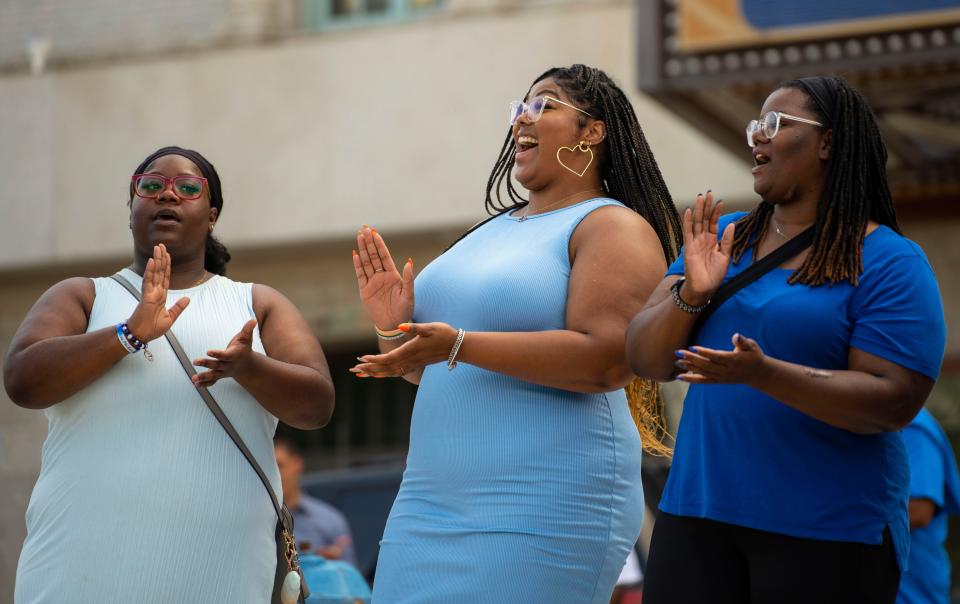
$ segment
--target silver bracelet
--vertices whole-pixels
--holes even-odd
[[[709,304],[709,300],[703,304],[697,306],[693,306],[684,301],[681,297],[679,291],[686,278],[680,277],[671,287],[672,298],[675,304],[683,311],[687,313],[694,314],[702,312]]]
[[[447,364],[448,370],[452,371],[457,365],[456,358],[465,337],[465,330],[461,328],[458,331],[457,337],[449,355]]]

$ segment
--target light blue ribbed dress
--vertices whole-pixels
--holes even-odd
[[[142,354],[128,355],[96,381],[72,397],[46,410],[50,429],[43,447],[41,471],[27,510],[27,535],[18,564],[15,593],[16,604],[197,603],[268,603],[276,565],[274,534],[276,514],[261,482],[203,402],[164,338],[148,343],[155,360],[149,363]],[[184,295],[192,300],[172,329],[191,359],[205,356],[207,349],[222,349],[249,319],[254,317],[251,285],[216,276],[198,287],[169,292],[167,306]],[[223,379],[209,389],[257,459],[280,497],[280,481],[271,441],[278,421],[233,379]],[[96,296],[87,328],[90,332],[128,319],[137,303],[132,296],[112,279],[94,278]],[[126,269],[122,274],[138,289],[142,279]],[[254,331],[254,349],[263,352],[258,330]]]
[[[540,386],[462,363],[450,372],[444,362],[428,366],[422,376],[413,413],[407,468],[382,541],[374,588],[375,604],[449,604],[453,602],[531,604],[608,604],[615,581],[640,530],[643,504],[640,476],[641,444],[622,390],[599,394],[582,394]],[[528,332],[564,329],[570,266],[568,250],[570,236],[586,214],[616,201],[596,199],[522,220],[505,214],[489,221],[425,268],[416,280],[415,322],[444,322],[467,331]]]

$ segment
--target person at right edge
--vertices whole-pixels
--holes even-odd
[[[636,374],[663,381],[675,378],[689,383],[672,464],[653,534],[643,604],[726,603],[894,603],[910,540],[907,510],[909,467],[901,431],[918,413],[938,376],[945,346],[945,326],[937,282],[922,249],[900,233],[885,173],[886,153],[873,113],[861,95],[840,77],[820,76],[784,82],[767,97],[759,119],[749,123],[746,136],[754,159],[754,191],[763,199],[753,211],[724,216],[709,192],[684,213],[684,250],[627,331],[627,357]],[[812,244],[747,285],[716,307],[691,343],[691,329],[723,283],[812,227]]]
[[[946,435],[931,413],[923,408],[918,415],[902,432],[910,463],[909,517],[911,533],[909,567],[902,575],[897,604],[949,604],[951,565],[944,545],[947,535],[948,524],[947,515],[960,515],[960,476],[952,447]]]

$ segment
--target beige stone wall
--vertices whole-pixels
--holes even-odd
[[[946,371],[960,378],[960,369],[960,268],[960,245],[957,238],[957,229],[960,224],[960,219],[945,217],[944,219],[907,222],[901,224],[904,234],[922,247],[936,275],[940,290],[948,329],[946,351],[947,359]]]
[[[216,164],[225,184],[226,203],[219,231],[226,239],[252,245],[276,245],[338,238],[371,220],[394,231],[417,232],[472,222],[481,216],[484,184],[507,131],[505,119],[507,101],[522,96],[533,78],[548,66],[581,61],[605,67],[629,91],[673,193],[686,204],[697,192],[711,187],[733,201],[750,196],[750,174],[740,162],[661,107],[635,92],[632,17],[629,2],[610,4],[570,3],[520,11],[479,11],[473,16],[304,37],[268,46],[252,46],[177,57],[105,64],[53,72],[36,78],[26,76],[0,77],[0,147],[0,201],[13,220],[0,229],[0,268],[102,258],[127,252],[126,186],[137,161],[159,146],[175,143],[200,149]]]

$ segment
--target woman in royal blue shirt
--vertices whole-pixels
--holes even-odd
[[[885,174],[886,152],[874,118],[863,97],[839,77],[814,77],[784,83],[765,100],[760,119],[747,126],[748,141],[754,155],[754,189],[763,200],[751,213],[723,216],[708,192],[684,218],[684,251],[628,330],[627,351],[632,368],[643,377],[689,381],[673,464],[653,535],[644,596],[644,604],[836,602],[893,603],[909,546],[907,507],[909,468],[900,430],[917,414],[938,376],[946,340],[943,313],[935,277],[921,249],[900,234]],[[696,319],[720,286],[809,227],[815,228],[812,245],[744,287],[715,309],[692,343],[688,341]]]

